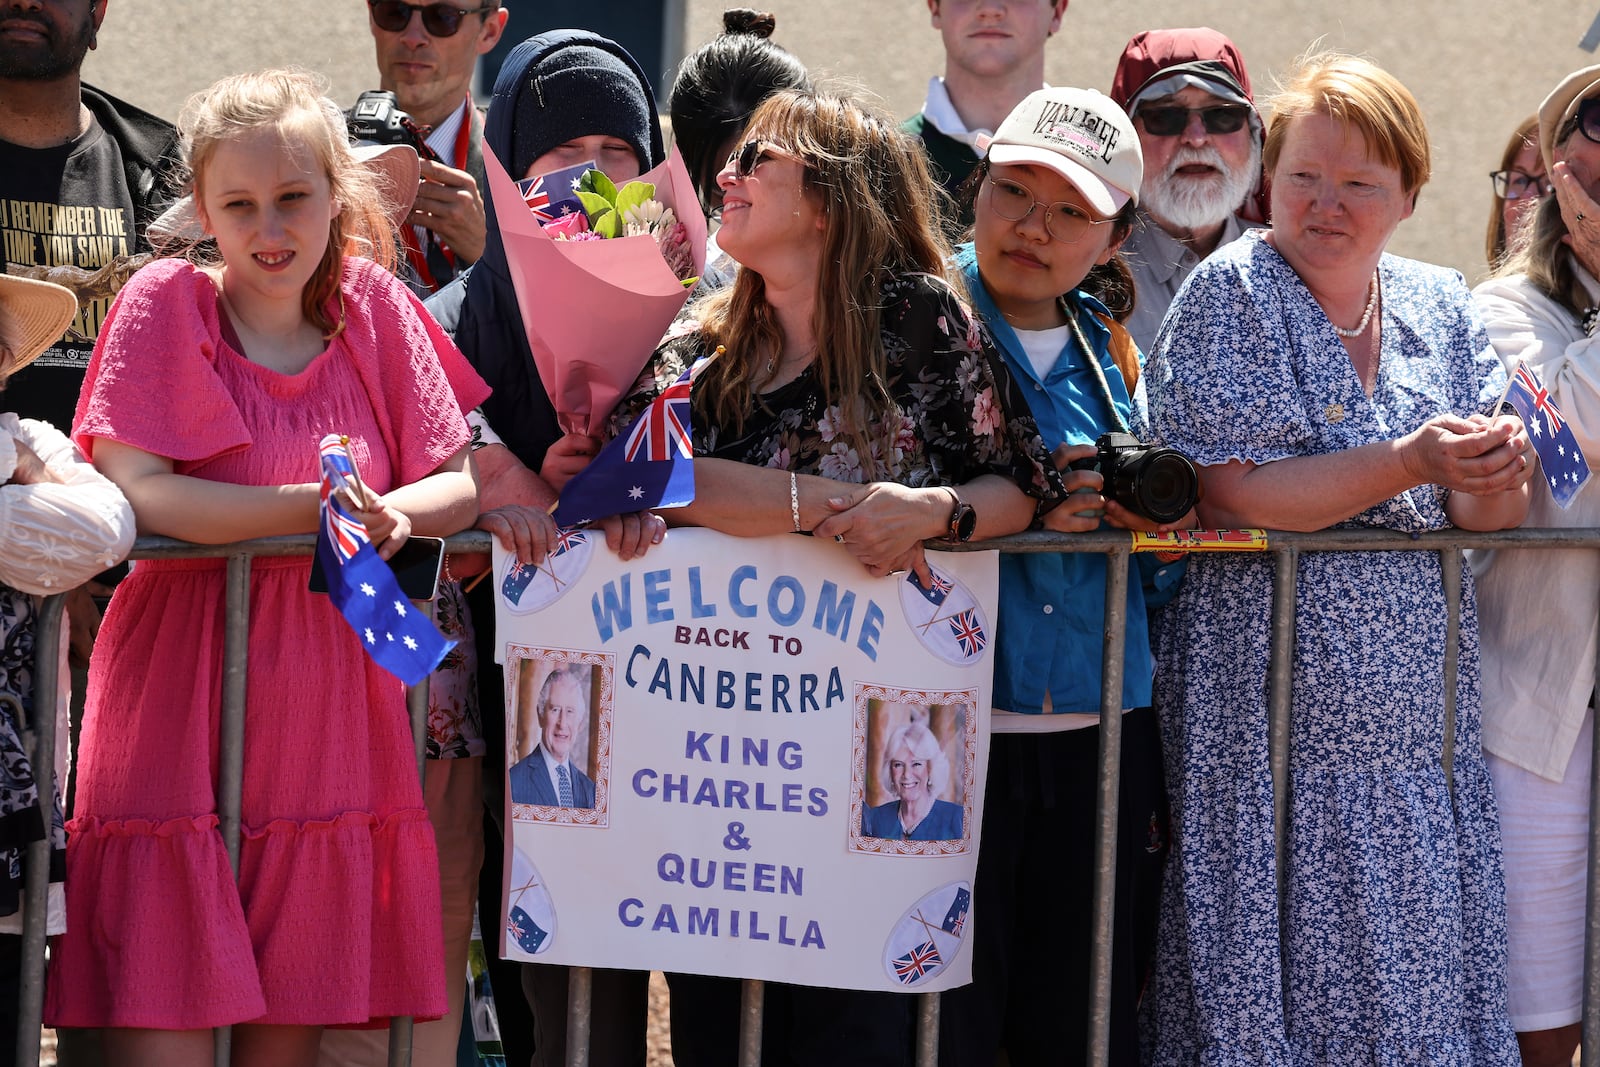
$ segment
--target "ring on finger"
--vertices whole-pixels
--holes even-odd
[[[1575,215],[1575,221],[1580,222],[1584,221],[1586,217],[1583,212],[1577,212]]]

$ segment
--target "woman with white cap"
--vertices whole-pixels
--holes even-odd
[[[1597,630],[1595,600],[1600,584],[1600,559],[1589,549],[1474,552],[1484,656],[1484,744],[1497,798],[1504,844],[1508,927],[1510,1012],[1526,1067],[1569,1064],[1579,1041],[1583,999],[1586,880]],[[1591,463],[1600,458],[1600,343],[1595,338],[1600,286],[1600,65],[1570,74],[1545,100],[1538,113],[1537,146],[1555,193],[1538,201],[1507,261],[1473,294],[1491,341],[1508,370],[1524,362],[1538,372]],[[1563,510],[1545,489],[1534,490],[1528,523],[1540,527],[1600,526],[1600,495],[1585,485]]]
[[[59,870],[65,845],[61,801],[68,754],[66,742],[70,676],[66,668],[65,641],[60,644],[57,692],[35,693],[36,633],[40,597],[69,590],[126,557],[135,534],[133,512],[117,487],[96,471],[60,430],[49,424],[0,413],[0,512],[4,529],[0,539],[0,762],[7,772],[0,775],[0,1062],[11,1063],[16,1044],[16,999],[18,987],[28,844],[50,835],[53,869]],[[58,340],[78,312],[75,296],[63,286],[0,274],[0,385]],[[51,779],[34,773],[21,740],[24,721],[52,713],[57,728],[54,817],[48,828],[39,814],[39,792]],[[65,930],[64,888],[58,875],[49,886],[47,929],[52,936]]]
[[[1107,558],[1093,553],[1002,554],[988,792],[974,898],[983,918],[975,928],[973,984],[943,994],[940,1060],[950,1065],[994,1062],[1001,1049],[1013,1065],[1054,1064],[1087,1048],[1093,872]],[[1145,434],[1143,404],[1133,398],[1139,372],[1139,350],[1108,306],[1126,315],[1134,286],[1118,252],[1133,226],[1143,171],[1141,144],[1123,110],[1092,89],[1050,88],[1031,93],[1000,125],[968,187],[975,218],[972,242],[957,248],[957,266],[1008,370],[1021,384],[1042,434],[1062,464],[1094,458],[1099,435],[1124,427]],[[1111,1018],[1111,1062],[1136,1060],[1135,1007],[1149,959],[1165,836],[1160,744],[1151,704],[1147,595],[1138,565],[1130,564],[1126,611],[1125,669],[1120,704],[1124,713]],[[1161,526],[1106,496],[1100,472],[1074,469],[1063,473],[1069,504],[1050,513],[1046,525],[1067,532],[1092,532],[1103,525],[1150,530],[1193,525],[1192,509]],[[1171,564],[1151,582],[1170,587],[1182,568]]]

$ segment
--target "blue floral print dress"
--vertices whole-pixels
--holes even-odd
[[[1162,720],[1176,843],[1165,882],[1156,974],[1143,1004],[1144,1061],[1156,1065],[1517,1065],[1520,1058],[1506,1013],[1503,891],[1496,815],[1480,744],[1479,655],[1471,577],[1464,566],[1452,799],[1443,768],[1446,609],[1438,554],[1414,552],[1302,554],[1299,561],[1291,733],[1287,932],[1279,931],[1267,706],[1272,564],[1262,555],[1194,555],[1182,591],[1156,623],[1157,704]],[[1369,400],[1338,337],[1308,289],[1262,234],[1252,232],[1197,268],[1166,318],[1144,379],[1155,434],[1205,466],[1331,453],[1403,436],[1434,415],[1488,410],[1506,379],[1457,273],[1387,255],[1381,259],[1382,352],[1374,393]],[[1383,502],[1338,525],[1415,532],[1448,528],[1442,488],[1428,484]]]

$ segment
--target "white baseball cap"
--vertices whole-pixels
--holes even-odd
[[[999,164],[1031,164],[1049,168],[1070,182],[1102,217],[1113,217],[1131,200],[1136,204],[1144,167],[1139,140],[1125,112],[1108,97],[1096,90],[1059,87],[1042,89],[1029,95],[1006,117],[988,145],[987,160]]]

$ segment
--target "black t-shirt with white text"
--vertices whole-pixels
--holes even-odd
[[[75,292],[80,311],[62,338],[27,368],[10,377],[0,401],[0,408],[50,423],[67,433],[100,327],[118,290],[149,255],[135,253],[135,216],[120,147],[95,121],[88,132],[63,146],[31,150],[0,141],[0,230],[6,273],[57,283]]]

